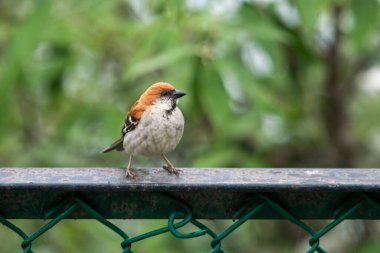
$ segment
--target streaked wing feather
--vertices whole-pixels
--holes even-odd
[[[121,151],[124,150],[123,144],[124,136],[129,132],[134,130],[138,124],[143,111],[144,107],[140,106],[139,105],[137,101],[132,108],[134,108],[128,114],[126,118],[122,128],[121,131],[122,136],[116,141],[107,148],[102,151],[102,153],[106,153],[113,150]]]

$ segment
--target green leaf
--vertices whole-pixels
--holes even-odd
[[[235,27],[235,29],[240,30],[244,29],[251,37],[257,40],[264,41],[285,42],[289,40],[289,36],[287,32],[282,29],[267,15],[260,11],[253,5],[247,4],[243,4],[240,9],[238,13],[232,23]]]
[[[298,10],[303,31],[307,36],[311,36],[314,33],[316,25],[317,20],[323,8],[324,2],[326,1],[318,0],[295,0],[294,3],[297,7],[297,11]]]
[[[168,50],[167,50],[158,55],[142,61],[133,64],[127,71],[123,77],[127,80],[138,78],[152,72],[162,69],[179,61],[185,58],[189,57],[193,55],[197,52],[196,47],[187,45],[183,45],[185,46],[181,46]]]
[[[222,80],[220,74],[217,70],[215,66],[210,62],[205,62],[200,74],[200,80],[202,80],[202,85],[200,95],[201,100],[205,111],[208,115],[217,131],[222,132],[226,125],[232,123],[230,120],[230,115],[231,113],[229,103],[230,99],[224,88]]]
[[[364,0],[366,1],[358,0],[352,0],[352,10],[355,22],[354,29],[352,33],[353,41],[359,49],[369,46],[367,44],[371,42],[371,38],[374,35],[378,35],[378,30],[379,12],[380,14],[379,6],[380,8],[378,1],[374,0]]]

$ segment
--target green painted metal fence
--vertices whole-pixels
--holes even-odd
[[[103,168],[1,168],[0,173],[0,222],[20,237],[22,252],[32,253],[32,243],[62,220],[72,218],[90,218],[95,219],[116,233],[121,237],[121,253],[132,252],[133,243],[164,233],[169,233],[178,238],[183,239],[204,236],[210,237],[210,252],[224,252],[222,244],[224,239],[249,220],[262,219],[284,219],[293,223],[310,235],[308,252],[327,252],[320,243],[320,238],[346,219],[380,219],[380,213],[380,170],[374,169],[192,169],[184,169],[179,177],[172,176],[159,169],[142,169],[137,171],[139,176],[135,179],[125,179],[121,169]],[[167,218],[167,226],[132,237],[109,221],[110,218]],[[48,223],[33,233],[29,235],[9,220],[16,218],[35,218],[49,219]],[[219,235],[201,222],[203,218],[231,218],[235,221]],[[333,219],[328,225],[317,231],[301,220],[306,219]],[[178,229],[192,223],[198,229],[189,233],[181,233]]]

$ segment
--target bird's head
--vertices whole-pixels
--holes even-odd
[[[152,105],[153,106],[159,107],[165,110],[173,110],[176,106],[179,98],[187,94],[186,93],[177,89],[169,83],[160,82],[152,85],[144,92],[140,98],[141,103],[148,106]]]

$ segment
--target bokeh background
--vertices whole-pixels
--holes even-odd
[[[128,156],[117,152],[99,156],[99,151],[119,137],[121,125],[129,107],[148,86],[157,81],[169,82],[189,93],[179,102],[187,121],[184,136],[177,150],[168,156],[180,167],[379,167],[380,157],[380,1],[376,0],[253,0],[249,1],[217,0],[152,1],[144,0],[19,1],[0,0],[0,166],[30,166],[64,167],[73,166],[124,167]],[[246,224],[224,241],[225,248],[232,252],[305,252],[308,236],[287,222],[254,221]],[[119,252],[121,239],[94,221],[64,221],[33,244],[37,252]],[[380,251],[380,225],[376,222],[346,221],[321,241],[330,252],[363,253]],[[135,252],[208,252],[210,239],[178,240],[167,234],[134,245]],[[132,236],[163,225],[165,221],[128,221],[114,221]],[[0,227],[0,252],[17,252],[21,240],[6,229]],[[31,233],[42,225],[43,221],[21,221],[15,222]],[[139,158],[136,166],[161,166],[161,160]],[[222,231],[231,221],[207,221],[217,231]],[[324,223],[314,222],[315,228]]]

